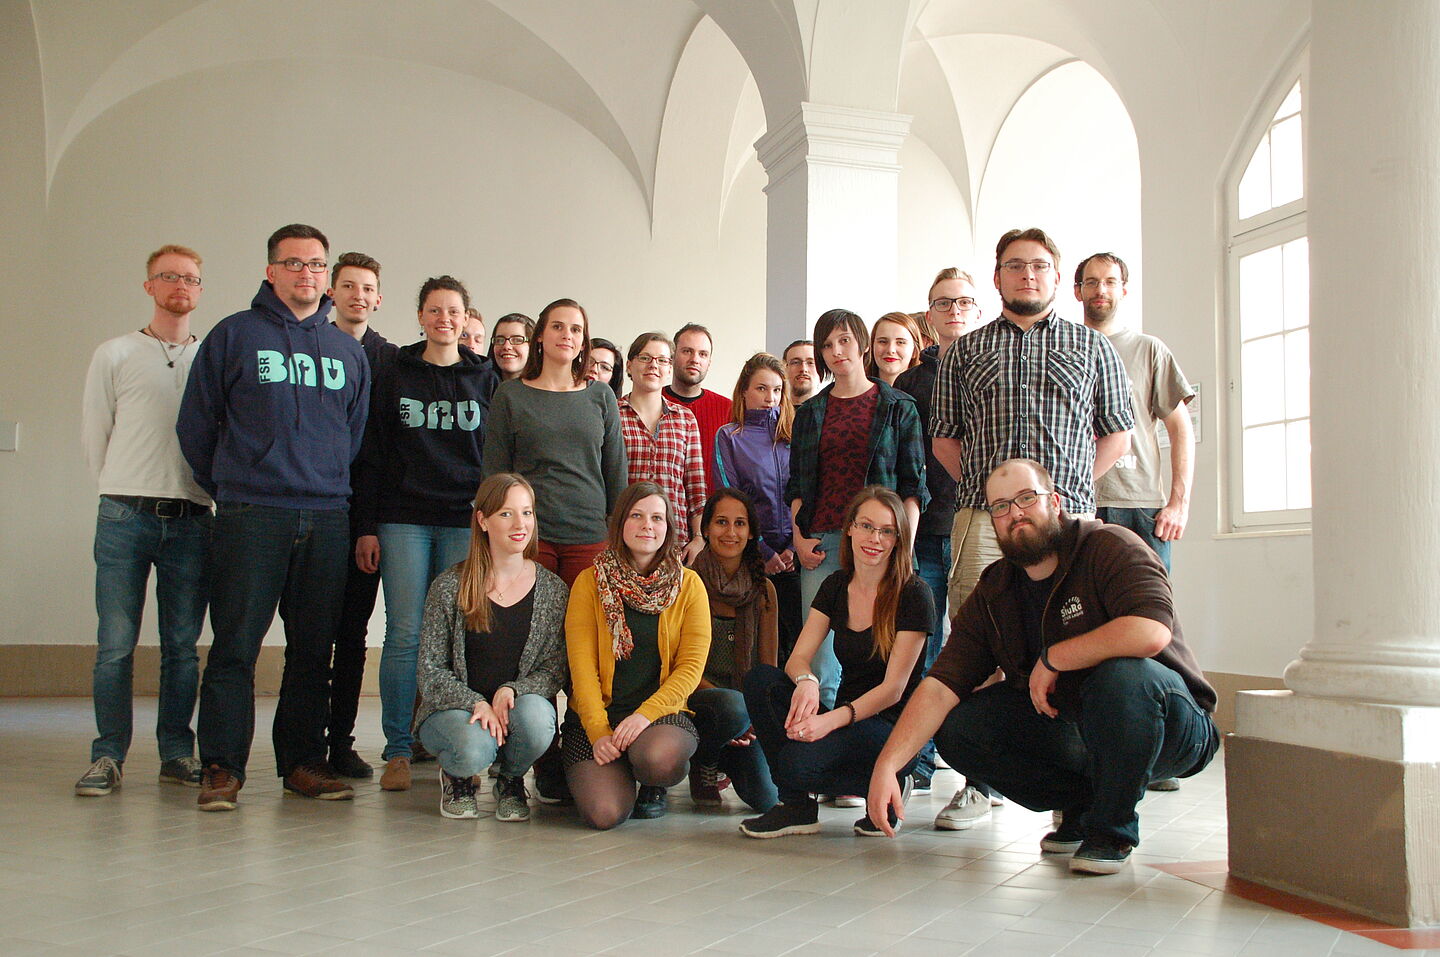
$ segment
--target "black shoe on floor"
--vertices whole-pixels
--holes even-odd
[[[553,759],[547,752],[534,766],[536,798],[542,803],[550,805],[569,806],[574,803],[563,769],[562,761]]]
[[[744,820],[739,827],[740,832],[749,837],[763,839],[776,838],[785,836],[818,833],[820,826],[818,819],[818,805],[814,800],[796,804],[778,804],[760,816]]]
[[[641,785],[631,815],[635,819],[654,819],[662,817],[667,813],[668,805],[668,797],[667,790],[662,787]]]
[[[374,774],[374,767],[363,760],[353,747],[347,746],[343,748],[331,748],[329,755],[329,763],[336,773],[342,777],[356,779],[371,779]]]
[[[1101,875],[1115,874],[1124,867],[1133,849],[1132,845],[1106,840],[1086,840],[1076,851],[1069,864],[1070,871]]]

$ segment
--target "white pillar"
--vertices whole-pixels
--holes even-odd
[[[790,120],[766,133],[756,144],[757,154],[768,175],[767,278],[767,349],[777,355],[793,339],[809,337],[815,318],[830,308],[849,308],[870,322],[884,312],[897,308],[898,242],[898,155],[912,118],[899,114],[802,102]]]

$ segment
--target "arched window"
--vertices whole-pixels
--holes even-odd
[[[1277,106],[1272,96],[1252,133],[1253,150],[1244,153],[1227,187],[1228,335],[1228,473],[1226,486],[1231,530],[1305,529],[1310,522],[1309,275],[1303,111],[1306,80],[1304,62],[1288,75]]]

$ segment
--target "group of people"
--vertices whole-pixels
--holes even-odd
[[[715,344],[703,325],[639,335],[626,350],[592,333],[586,309],[570,298],[496,321],[490,338],[464,284],[448,274],[426,280],[415,299],[421,340],[397,348],[369,325],[381,302],[379,262],[351,251],[333,262],[321,231],[295,223],[269,237],[265,277],[249,309],[224,319],[200,342],[188,326],[203,289],[198,253],[165,245],[146,261],[151,322],[98,348],[86,384],[84,440],[101,495],[95,542],[99,642],[93,690],[99,735],[76,793],[101,796],[120,786],[131,735],[131,671],[149,569],[156,568],[162,659],[158,728],[162,781],[197,787],[200,810],[234,810],[245,779],[254,725],[254,674],[261,643],[278,608],[286,630],[285,664],[272,738],[285,790],[317,800],[346,799],[375,770],[353,747],[368,623],[383,582],[386,628],[379,670],[384,791],[410,789],[415,760],[437,757],[444,817],[478,817],[477,789],[491,773],[499,821],[528,819],[527,771],[542,802],[569,803],[596,829],[666,813],[667,789],[687,778],[696,805],[720,805],[727,786],[757,812],[739,830],[762,839],[817,830],[819,800],[867,809],[855,832],[893,835],[911,789],[928,789],[939,758],[967,777],[935,826],[973,828],[1005,797],[1058,815],[1042,850],[1072,853],[1075,870],[1113,873],[1139,840],[1135,808],[1145,788],[1202,770],[1215,751],[1214,696],[1174,621],[1168,546],[1183,533],[1191,486],[1190,387],[1164,344],[1116,322],[1129,272],[1111,253],[1086,258],[1074,275],[1084,326],[1054,313],[1060,253],[1043,230],[1012,230],[998,242],[994,278],[1003,311],[981,325],[974,278],[952,267],[936,275],[923,313],[888,312],[871,327],[848,309],[821,314],[811,339],[747,359],[729,398],[703,388]],[[1169,493],[1163,493],[1156,421],[1165,422],[1172,455]],[[202,677],[194,648],[207,606],[214,639]]]

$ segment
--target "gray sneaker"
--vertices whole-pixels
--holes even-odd
[[[161,765],[159,772],[159,782],[181,785],[187,787],[200,788],[204,768],[198,758],[188,756],[166,761]]]
[[[120,764],[110,757],[101,757],[93,763],[89,769],[76,783],[74,789],[76,796],[105,796],[121,786],[123,775]]]
[[[471,777],[453,777],[440,768],[439,775],[441,787],[440,812],[443,817],[453,819],[474,819],[479,817],[479,810],[476,798],[476,787]]]
[[[956,792],[951,801],[937,816],[934,823],[935,829],[946,830],[966,830],[987,819],[991,813],[991,799],[972,786],[968,786]]]
[[[523,777],[510,777],[503,774],[497,775],[494,787],[494,793],[497,799],[496,820],[500,822],[521,822],[530,820],[530,812]]]

